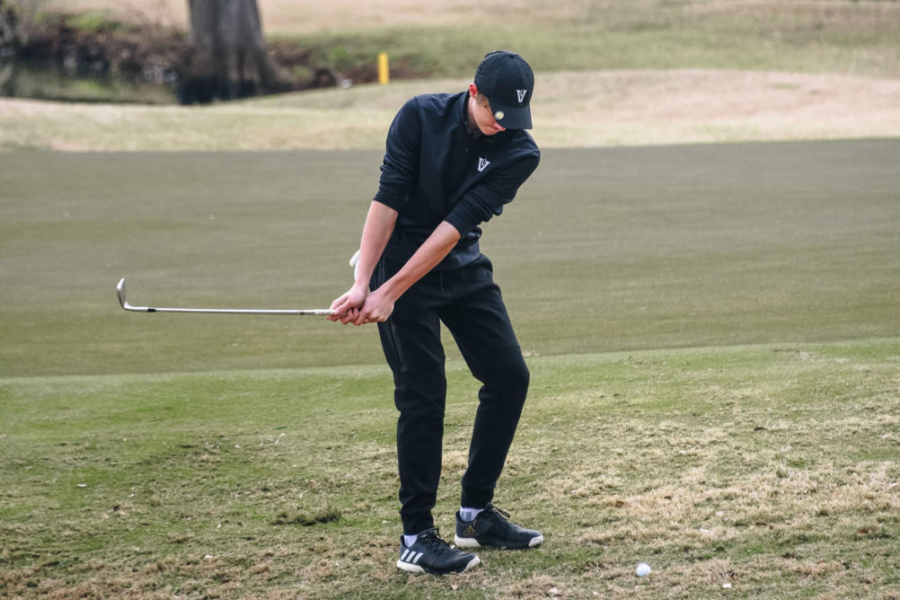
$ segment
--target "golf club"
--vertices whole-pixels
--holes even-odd
[[[127,311],[152,313],[157,312],[215,314],[240,314],[263,315],[284,315],[307,316],[327,316],[334,313],[331,309],[294,309],[278,310],[256,309],[214,309],[192,308],[161,308],[142,306],[131,306],[126,299],[126,286],[125,281],[123,277],[117,285],[117,294],[119,302],[123,309]]]

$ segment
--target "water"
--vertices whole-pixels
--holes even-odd
[[[176,82],[162,73],[145,72],[144,77],[130,80],[114,77],[98,65],[59,65],[52,63],[18,60],[0,57],[0,96],[62,101],[83,102],[162,104],[177,104],[175,90]]]

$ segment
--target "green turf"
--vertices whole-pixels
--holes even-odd
[[[900,203],[900,142],[873,141],[546,151],[540,168],[505,213],[487,224],[482,248],[493,260],[523,347],[530,356],[673,347],[759,343],[832,341],[900,335]],[[349,256],[355,251],[365,211],[377,185],[379,152],[356,152],[96,154],[13,153],[0,155],[0,277],[2,281],[0,373],[6,376],[159,372],[377,364],[382,361],[374,329],[345,328],[316,318],[151,315],[124,313],[116,303],[114,287],[126,275],[133,305],[286,308],[326,306],[350,284]]]
[[[900,531],[898,362],[900,338],[839,343],[645,351],[528,359],[534,385],[496,501],[527,523],[541,526],[548,540],[540,550],[525,552],[482,551],[483,567],[452,580],[402,574],[393,568],[398,523],[390,375],[382,367],[241,371],[182,374],[9,378],[0,380],[2,414],[0,480],[0,585],[14,598],[461,598],[633,597],[648,598],[888,598],[900,591],[894,552]],[[450,530],[474,412],[476,384],[460,364],[450,368],[442,485],[436,514],[438,525]],[[644,581],[633,576],[635,563],[650,562],[655,573]]]
[[[270,307],[327,305],[351,280],[347,264],[375,185],[380,157],[372,152],[105,154],[10,153],[0,155],[0,333],[0,593],[10,598],[441,598],[891,598],[900,595],[894,552],[900,531],[900,376],[899,141],[871,141],[550,151],[515,203],[487,227],[483,250],[492,257],[533,375],[529,402],[496,499],[520,520],[542,527],[548,539],[543,549],[522,553],[482,552],[483,567],[451,580],[402,575],[393,569],[398,528],[391,381],[373,333],[313,319],[125,314],[115,301],[114,284],[127,274],[133,304]],[[472,422],[477,384],[452,353],[438,525],[450,530]],[[632,572],[637,561],[650,562],[655,574],[639,581]]]

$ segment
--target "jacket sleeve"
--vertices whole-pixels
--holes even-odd
[[[524,156],[475,186],[464,194],[462,198],[444,219],[459,231],[460,235],[464,236],[480,224],[489,220],[495,215],[500,216],[504,205],[513,201],[519,188],[539,165],[540,153],[536,151]]]
[[[395,117],[387,135],[386,150],[381,168],[380,184],[374,200],[398,211],[407,203],[410,192],[416,184],[418,174],[421,140],[421,125],[419,116],[417,99],[413,98],[404,105]]]

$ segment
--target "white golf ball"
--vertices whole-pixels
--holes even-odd
[[[644,577],[650,574],[651,570],[650,566],[646,563],[639,563],[636,568],[636,574],[640,577]]]

